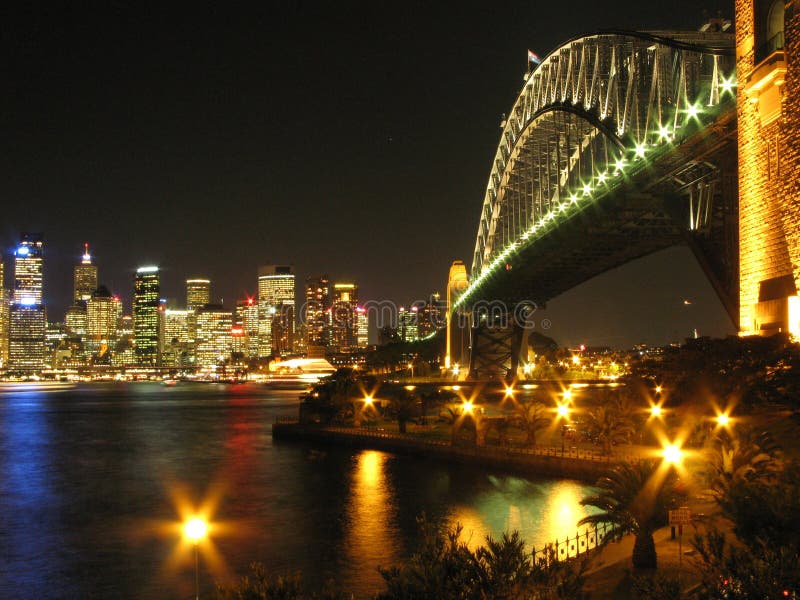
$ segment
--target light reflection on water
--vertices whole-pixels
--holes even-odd
[[[260,561],[275,573],[302,572],[305,581],[315,587],[331,578],[363,598],[383,588],[377,566],[390,567],[405,559],[420,541],[416,518],[424,512],[429,520],[445,528],[461,521],[472,546],[482,543],[485,535],[518,528],[531,548],[574,534],[575,521],[585,514],[578,501],[590,488],[571,481],[529,481],[480,469],[376,452],[272,442],[269,430],[274,419],[296,415],[298,394],[268,391],[256,386],[176,386],[111,384],[77,388],[65,392],[9,393],[0,400],[0,597],[79,597],[176,598],[192,596],[194,565],[188,557],[167,570],[177,539],[149,535],[147,524],[177,518],[170,492],[179,483],[190,502],[200,503],[210,490],[220,490],[215,518],[232,526],[214,542],[220,558],[232,571],[243,575],[251,562]],[[201,561],[201,594],[209,595],[215,587],[214,571]]]

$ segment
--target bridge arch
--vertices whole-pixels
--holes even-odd
[[[508,257],[535,241],[537,237],[619,187],[655,158],[714,120],[723,105],[730,108],[735,96],[733,37],[730,33],[670,32],[645,33],[612,30],[574,38],[549,54],[529,75],[504,124],[484,196],[474,250],[470,286],[457,302],[463,305],[493,273],[509,267]],[[701,220],[710,218],[711,211],[708,203],[693,209],[690,228],[702,226]]]

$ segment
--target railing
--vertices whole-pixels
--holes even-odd
[[[784,48],[785,41],[784,32],[779,32],[767,41],[756,48],[754,59],[756,65],[768,57],[772,53]]]
[[[498,456],[502,457],[515,456],[540,456],[581,460],[603,463],[628,462],[638,462],[643,457],[628,453],[618,453],[611,455],[603,454],[596,450],[590,450],[575,448],[566,448],[562,451],[561,447],[547,446],[537,446],[530,448],[513,448],[502,446],[465,446],[452,445],[450,441],[421,439],[405,435],[388,432],[379,427],[368,426],[364,427],[330,426],[322,426],[322,430],[345,434],[358,439],[382,439],[402,441],[406,443],[411,442],[422,446],[437,447],[450,447],[467,450],[474,454]],[[276,423],[297,423],[292,419],[276,419]]]
[[[549,562],[553,556],[557,561],[563,561],[572,558],[577,558],[601,547],[605,538],[611,530],[611,524],[601,523],[584,530],[583,532],[578,531],[573,539],[568,536],[563,540],[557,540],[532,553],[536,562]]]

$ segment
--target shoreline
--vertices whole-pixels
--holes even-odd
[[[592,485],[606,472],[609,467],[623,459],[619,457],[605,457],[596,453],[590,453],[570,449],[563,454],[556,448],[540,447],[532,451],[525,451],[487,446],[452,445],[446,442],[421,440],[398,435],[354,428],[301,424],[295,421],[279,421],[272,424],[272,436],[274,440],[294,442],[309,442],[322,445],[379,450],[421,458],[500,469],[527,477],[565,478],[578,480]]]

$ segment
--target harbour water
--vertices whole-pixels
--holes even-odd
[[[372,451],[323,448],[272,441],[269,427],[276,418],[296,416],[299,392],[269,390],[255,385],[181,384],[169,388],[155,383],[96,384],[56,389],[11,386],[0,391],[0,598],[188,598],[194,596],[194,548],[181,538],[180,519],[199,510],[211,520],[210,538],[199,546],[201,596],[212,592],[217,582],[246,573],[249,563],[259,561],[274,573],[299,572],[312,588],[330,579],[360,597],[368,597],[383,586],[377,567],[395,565],[407,558],[419,541],[417,518],[421,515],[444,528],[462,523],[465,537],[473,546],[506,530],[520,530],[530,549],[576,533],[575,523],[587,512],[578,502],[590,489],[577,481],[529,480],[482,469]]]

